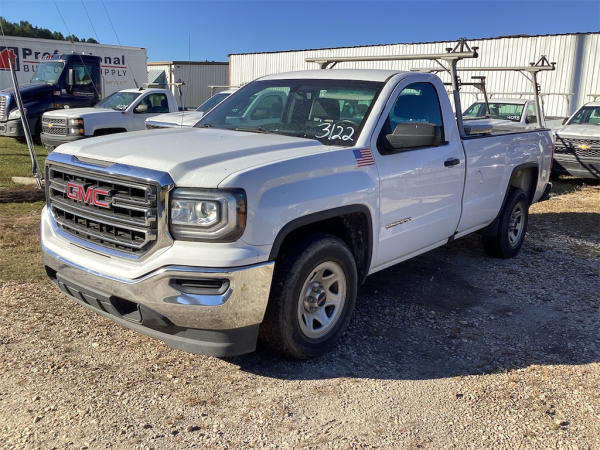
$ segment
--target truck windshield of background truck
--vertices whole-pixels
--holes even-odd
[[[212,109],[230,95],[230,93],[217,93],[211,97],[198,107],[196,110],[197,111],[206,113]]]
[[[524,104],[501,103],[489,102],[489,112],[490,110],[489,118],[496,119],[508,120],[518,122],[521,120]],[[485,103],[481,102],[476,102],[465,111],[463,115],[466,117],[486,117],[485,110]]]
[[[574,124],[591,124],[600,125],[600,106],[585,106],[580,109],[568,123],[569,125]]]
[[[38,66],[36,72],[32,78],[31,82],[43,82],[51,84],[55,84],[58,80],[61,74],[64,67],[64,62],[41,62]]]
[[[115,92],[95,105],[96,108],[105,108],[117,110],[122,111],[126,110],[137,97],[139,97],[140,93],[134,92]]]
[[[230,96],[205,116],[196,126],[265,133],[271,133],[320,140],[324,145],[354,146],[371,107],[384,83],[354,80],[321,80],[291,79],[289,80],[268,80],[252,82]]]

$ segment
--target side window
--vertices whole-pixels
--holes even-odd
[[[533,103],[530,103],[527,109],[526,118],[526,122],[529,123],[533,123],[537,122],[537,116],[535,111],[535,107]]]
[[[136,108],[136,112],[141,113],[168,113],[169,111],[168,101],[166,95],[161,93],[162,94],[151,94],[144,98]]]
[[[74,73],[74,84],[78,86],[87,86],[92,84],[91,67],[81,64],[73,64],[72,68]]]
[[[414,83],[405,87],[398,96],[386,120],[378,138],[378,146],[379,150],[385,153],[384,146],[385,135],[392,134],[398,125],[407,123],[426,124],[433,126],[438,130],[441,136],[440,143],[444,143],[444,129],[440,104],[437,93],[433,85],[429,83]]]

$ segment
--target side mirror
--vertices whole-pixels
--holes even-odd
[[[72,68],[70,68],[68,69],[67,78],[67,84],[70,88],[74,86],[74,72]]]
[[[567,117],[565,117],[562,122],[562,125],[565,125],[567,122],[569,118]]]
[[[441,143],[441,127],[430,123],[410,122],[398,124],[392,134],[385,135],[385,142],[387,149],[392,151],[397,150],[402,150],[421,147],[427,147],[436,146]]]
[[[149,109],[148,105],[145,103],[140,103],[134,108],[134,112],[137,113],[147,113]]]
[[[534,115],[530,115],[526,116],[526,122],[527,124],[536,123],[537,121],[537,117]]]

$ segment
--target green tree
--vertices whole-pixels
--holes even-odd
[[[35,26],[28,21],[10,22],[0,16],[0,24],[5,35],[9,36],[13,36],[48,39],[59,40],[66,40],[76,42],[98,43],[94,38],[80,38],[74,35],[65,36],[60,32],[56,31],[52,31],[48,29]]]

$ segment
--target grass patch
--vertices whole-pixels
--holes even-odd
[[[27,145],[12,138],[0,137],[0,189],[23,187],[12,182],[11,177],[16,176],[32,176],[31,169],[31,161]],[[39,170],[39,174],[43,174],[45,158],[49,153],[41,146],[36,144],[35,149],[37,156]]]
[[[43,200],[38,202],[28,203],[4,203],[0,204],[0,219],[11,217],[24,215],[28,214],[32,214],[39,215],[45,203]]]
[[[16,281],[25,282],[36,281],[45,279],[45,273],[42,266],[41,259],[39,231],[41,210],[45,202],[36,202],[34,203],[18,203],[0,204],[0,281]]]

